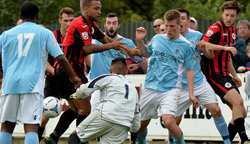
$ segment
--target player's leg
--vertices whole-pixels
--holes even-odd
[[[1,98],[1,117],[0,115],[1,121],[1,126],[0,139],[0,143],[8,144],[12,144],[12,134],[14,130],[16,123],[17,115],[19,107],[19,95],[2,95]]]
[[[230,89],[232,90],[228,91],[224,97],[224,99],[230,106],[232,110],[233,116],[232,121],[233,119],[234,127],[236,129],[241,139],[242,143],[249,140],[246,134],[245,127],[245,120],[244,120],[246,116],[246,111],[244,106],[242,97],[240,95],[236,89]],[[229,138],[232,139],[233,141],[233,138]]]
[[[88,98],[80,99],[75,99],[73,100],[74,104],[76,107],[78,113],[77,118],[76,124],[79,125],[89,114],[91,110],[90,101],[90,97],[86,97]]]

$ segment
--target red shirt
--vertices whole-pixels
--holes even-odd
[[[233,46],[234,42],[235,44],[236,36],[236,30],[234,26],[230,29],[226,28],[222,21],[218,21],[209,27],[208,30],[202,39],[203,40],[204,40],[211,43],[224,46]],[[217,50],[219,51],[214,51],[215,57],[214,59],[210,59],[204,58],[203,67],[203,72],[206,76],[210,76],[216,74],[222,74],[220,75],[228,76],[229,74],[229,69],[230,53],[232,52],[221,50]]]

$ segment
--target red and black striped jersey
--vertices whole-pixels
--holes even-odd
[[[203,40],[204,40],[211,43],[224,46],[233,46],[235,42],[236,38],[236,30],[234,25],[231,29],[226,28],[223,22],[222,21],[218,21],[209,27],[206,33],[202,39]],[[203,72],[206,76],[210,76],[216,74],[220,74],[226,76],[230,75],[229,74],[229,65],[231,52],[222,50],[217,50],[219,51],[214,51],[215,56],[214,59],[209,59],[205,57],[203,63]]]
[[[92,44],[92,38],[97,39],[101,39],[106,37],[94,21],[91,25],[88,25],[87,20],[82,16],[78,16],[80,17],[75,18],[70,25],[67,31],[67,33],[63,43],[63,51],[65,55],[71,64],[78,65],[83,71],[84,69],[84,63],[85,53],[82,47],[87,45]]]

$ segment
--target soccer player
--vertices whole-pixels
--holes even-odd
[[[246,134],[245,129],[244,120],[246,116],[246,111],[243,102],[243,100],[239,92],[238,87],[241,86],[241,82],[233,66],[231,57],[230,52],[222,50],[216,49],[213,53],[209,53],[208,56],[214,57],[214,59],[209,59],[205,57],[203,65],[203,72],[206,76],[207,80],[214,90],[217,95],[220,96],[221,100],[225,103],[231,108],[232,112],[232,118],[228,126],[229,134],[231,142],[233,140],[237,132],[241,139],[241,143],[248,143],[248,138]],[[234,24],[237,19],[239,13],[241,9],[240,5],[234,1],[228,1],[222,4],[222,21],[218,21],[208,28],[208,30],[202,39],[203,40],[215,44],[220,45],[233,46],[236,39],[236,30]]]
[[[24,23],[4,32],[0,37],[0,53],[2,54],[3,64],[3,94],[1,98],[2,103],[1,108],[1,121],[0,144],[12,144],[12,134],[14,130],[16,122],[19,121],[24,124],[25,137],[24,144],[38,144],[39,142],[37,133],[38,127],[41,121],[42,112],[42,108],[44,81],[45,70],[47,62],[47,54],[50,53],[58,62],[69,77],[70,81],[74,83],[74,86],[80,86],[80,79],[76,77],[68,61],[62,52],[52,32],[38,25],[37,26],[39,9],[36,4],[29,2],[25,2],[20,9],[20,17]]]
[[[180,13],[175,10],[170,10],[165,13],[164,17],[167,33],[165,34],[158,34],[153,37],[150,44],[146,46],[143,41],[143,39],[146,35],[146,31],[144,27],[137,28],[136,33],[136,38],[138,45],[137,45],[141,52],[144,57],[150,57],[149,63],[149,67],[147,73],[145,83],[145,87],[142,94],[140,101],[142,118],[141,119],[141,127],[138,134],[138,144],[145,144],[146,132],[147,126],[152,118],[157,118],[161,115],[165,126],[170,132],[173,137],[174,141],[181,144],[185,143],[183,134],[180,128],[176,123],[175,116],[177,109],[177,101],[179,98],[181,90],[181,75],[186,67],[186,72],[189,91],[189,96],[194,105],[195,108],[199,107],[199,103],[197,99],[193,96],[193,85],[194,73],[193,69],[194,65],[194,58],[195,54],[194,49],[191,43],[187,41],[184,37],[180,35]]]
[[[111,74],[105,74],[98,77],[92,81],[87,84],[82,84],[73,96],[77,98],[83,98],[88,96],[96,90],[101,90],[100,103],[96,109],[78,126],[74,132],[70,135],[68,143],[71,144],[78,144],[81,142],[83,143],[87,141],[92,140],[98,137],[100,138],[99,143],[108,144],[120,144],[126,140],[128,135],[128,131],[135,132],[139,130],[140,126],[139,99],[137,91],[134,85],[128,81],[125,77],[127,73],[126,64],[126,58],[116,58],[112,61],[110,71]]]
[[[200,65],[199,59],[200,55],[200,53],[196,48],[195,58],[195,62],[194,71],[195,75],[194,80],[194,95],[200,102],[203,105],[207,108],[212,115],[214,119],[214,122],[216,126],[222,137],[225,144],[231,144],[229,137],[227,126],[223,116],[222,116],[220,108],[219,109],[217,98],[213,90],[207,81],[201,70]],[[189,11],[185,9],[181,8],[177,10],[180,12],[181,16],[181,27],[180,31],[181,35],[185,37],[186,39],[194,44],[196,44],[196,42],[200,41],[203,35],[202,33],[193,30],[188,28],[189,22]],[[182,88],[180,96],[178,103],[178,109],[176,115],[177,116],[176,121],[178,125],[179,125],[181,121],[182,115],[192,104],[193,103],[189,100],[188,91],[186,77],[184,71],[183,75],[182,84]],[[170,134],[169,137],[169,141],[171,141],[167,144],[173,144],[172,139]]]
[[[60,47],[62,44],[68,28],[71,22],[73,21],[74,17],[74,12],[71,8],[67,7],[64,8],[62,8],[59,13],[59,17],[58,21],[61,26],[59,27],[61,28],[54,31],[53,32],[53,33]],[[55,64],[56,60],[50,55],[48,57],[48,61],[46,71],[47,69],[47,74],[45,82],[45,86],[44,93],[45,98],[49,96],[53,96],[58,98],[59,99],[61,98],[58,92],[57,88],[56,79],[53,66]],[[45,126],[49,120],[50,119],[43,115],[41,124],[38,129],[39,142],[41,140],[45,127]],[[66,113],[71,113],[75,114],[74,113],[70,108],[64,112],[63,115],[68,114]]]
[[[100,0],[80,0],[80,7],[82,15],[74,19],[68,28],[66,36],[63,43],[63,51],[65,55],[68,59],[74,71],[77,75],[81,79],[82,83],[86,83],[87,79],[84,73],[84,58],[91,53],[95,53],[100,52],[111,49],[114,49],[122,51],[126,51],[133,59],[135,55],[140,55],[139,50],[135,49],[131,49],[123,45],[127,44],[119,41],[121,39],[114,40],[104,35],[95,22],[100,19],[101,11],[102,6]],[[89,97],[81,100],[72,100],[68,101],[71,108],[76,114],[69,113],[68,115],[64,115],[64,117],[60,117],[59,121],[54,131],[50,135],[49,137],[45,139],[46,144],[57,143],[59,138],[65,131],[73,120],[77,117],[77,126],[90,112],[90,106]],[[75,92],[74,86],[70,84],[67,77],[60,67],[56,66],[55,72],[58,77],[58,83],[60,90],[60,94],[64,96],[69,98],[70,95]],[[104,44],[102,45],[97,45],[91,43],[92,38],[96,39]]]

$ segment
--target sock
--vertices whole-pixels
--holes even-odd
[[[0,132],[0,143],[3,144],[12,144],[12,134],[10,133],[4,132]]]
[[[146,144],[146,143],[147,129],[147,127],[145,131],[141,133],[137,133],[137,140],[138,144]]]
[[[44,132],[45,128],[46,127],[40,127],[39,125],[38,130],[38,132],[39,142],[42,138],[42,136]]]
[[[136,143],[137,137],[137,133],[130,133],[131,135],[131,142],[134,144]]]
[[[77,113],[76,113],[71,109],[70,108],[66,110],[61,116],[53,133],[49,135],[51,136],[50,137],[56,141],[58,141],[59,137],[67,130],[69,126],[72,122],[77,117]]]
[[[170,131],[168,137],[169,139],[168,144],[174,144],[173,139],[170,133]]]
[[[25,134],[25,137],[24,144],[39,144],[38,134],[34,132],[29,132]]]
[[[176,137],[172,137],[174,142],[174,144],[185,144],[183,133],[182,133],[180,137],[174,138]]]
[[[223,116],[222,116],[218,118],[214,118],[214,122],[219,132],[223,139],[224,143],[225,144],[231,144],[229,137],[229,133],[227,127],[227,125],[225,121]]]
[[[77,127],[87,116],[85,115],[78,115],[80,114],[77,115],[76,123]]]
[[[244,122],[245,124],[245,122],[243,118],[239,118],[234,121],[235,127],[240,137],[242,143],[243,142],[248,140],[248,138],[246,134]]]
[[[236,131],[235,125],[234,125],[230,123],[228,125],[228,129],[230,140],[230,142],[231,140],[232,142],[235,137],[237,133],[237,129]]]
[[[78,134],[72,134],[69,136],[68,143],[69,144],[79,144],[80,142],[80,140],[78,136],[76,135]]]

